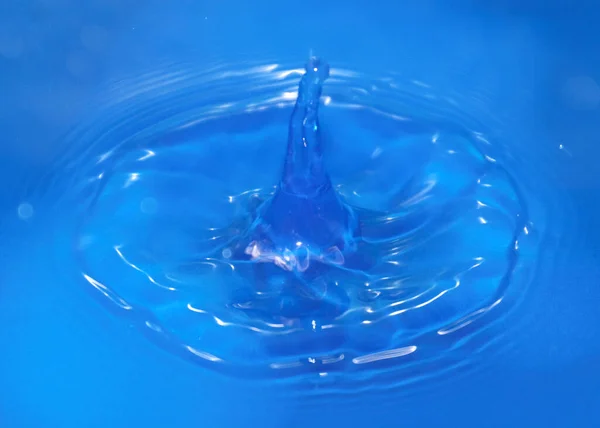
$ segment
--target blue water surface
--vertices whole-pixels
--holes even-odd
[[[600,112],[599,7],[592,2],[412,1],[377,6],[361,1],[320,3],[162,2],[64,1],[9,2],[0,6],[0,171],[5,184],[0,191],[0,427],[206,426],[211,427],[447,426],[476,427],[598,426],[600,422],[599,219],[600,172],[596,166]],[[324,84],[319,113],[325,164],[335,193],[356,219],[341,241],[312,236],[320,249],[300,242],[292,253],[257,246],[253,231],[257,218],[298,228],[301,220],[286,221],[265,211],[281,177],[290,120],[306,58],[315,54],[328,59],[332,73]],[[335,207],[325,211],[346,218]]]

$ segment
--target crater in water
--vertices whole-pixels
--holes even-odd
[[[170,75],[160,74],[114,88],[104,118],[72,135],[79,145],[90,147],[84,154],[66,154],[64,159],[77,167],[69,187],[78,217],[73,246],[85,285],[127,315],[165,349],[205,366],[234,376],[285,379],[301,385],[322,384],[323,390],[406,385],[479,364],[482,353],[504,343],[502,320],[526,291],[533,269],[540,233],[529,217],[527,203],[510,171],[505,168],[497,146],[455,106],[448,106],[423,85],[408,86],[392,76],[373,78],[335,67],[323,87],[320,128],[324,167],[340,207],[347,208],[341,241],[327,240],[322,229],[312,237],[317,246],[300,241],[265,249],[253,238],[280,183],[290,120],[303,70],[274,65],[261,65],[238,70],[220,66],[202,74],[182,70]],[[297,210],[279,211],[268,224],[306,226]]]

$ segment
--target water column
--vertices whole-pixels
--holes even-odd
[[[333,187],[323,161],[323,145],[319,123],[318,112],[323,83],[329,77],[329,65],[317,58],[311,58],[306,65],[306,71],[300,82],[297,100],[290,120],[286,155],[283,168],[283,173],[273,198],[264,205],[253,227],[252,242],[245,251],[256,259],[267,258],[283,268],[301,273],[308,269],[312,260],[340,265],[344,263],[344,253],[351,252],[355,246],[354,237],[357,227],[357,221],[351,209],[343,203]]]

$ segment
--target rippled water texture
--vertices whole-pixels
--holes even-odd
[[[64,152],[54,180],[60,178],[77,219],[69,233],[80,283],[169,351],[214,370],[241,377],[275,378],[324,391],[404,386],[452,372],[462,372],[482,365],[486,353],[499,353],[507,344],[505,319],[526,294],[535,271],[536,254],[544,231],[544,219],[532,218],[529,193],[520,187],[526,180],[508,167],[503,146],[488,136],[484,126],[422,82],[406,82],[394,75],[372,77],[334,66],[324,85],[320,113],[324,161],[337,195],[355,216],[358,229],[352,254],[337,248],[310,259],[320,267],[307,276],[298,274],[298,267],[305,263],[296,253],[280,253],[277,260],[236,257],[236,246],[273,195],[281,176],[290,119],[303,69],[272,64],[249,66],[243,70],[223,65],[202,72],[180,64],[175,72],[143,76],[116,84],[102,113],[68,137],[88,150]]]

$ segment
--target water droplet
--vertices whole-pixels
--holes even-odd
[[[226,248],[222,250],[222,256],[226,259],[228,259],[232,257],[232,253],[231,249],[227,248]]]
[[[571,152],[562,144],[559,144],[559,150],[561,150],[561,151],[569,156],[572,156]]]
[[[18,206],[17,212],[19,217],[24,220],[30,219],[33,216],[34,212],[32,205],[28,203],[23,203]]]
[[[372,152],[371,157],[373,159],[374,159],[380,156],[383,151],[380,147],[376,147],[374,151]]]

